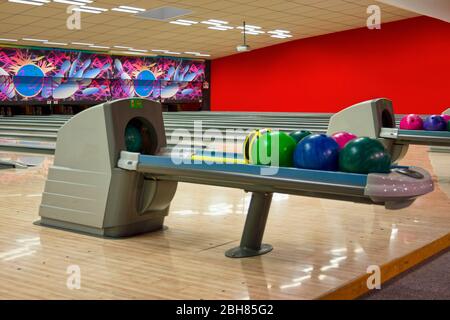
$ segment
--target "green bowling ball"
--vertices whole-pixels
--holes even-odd
[[[293,155],[296,145],[295,140],[286,133],[277,131],[278,132],[267,132],[256,137],[252,142],[250,146],[250,163],[258,165],[268,165],[272,166],[289,167],[293,167]],[[276,152],[272,155],[272,151]]]
[[[140,129],[135,126],[136,125],[128,124],[125,130],[125,138],[126,150],[129,152],[141,152],[143,145],[143,140],[142,135]]]
[[[339,157],[339,166],[340,170],[346,172],[366,174],[371,173],[389,173],[391,165],[391,156],[380,141],[366,137],[362,137],[350,141],[346,145],[340,152]]]
[[[450,131],[450,121],[448,121],[447,124],[447,130]]]
[[[298,130],[300,131],[295,131],[290,133],[289,135],[298,143],[304,138],[307,136],[312,134],[312,132],[304,130]]]

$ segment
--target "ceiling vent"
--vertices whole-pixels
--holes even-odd
[[[172,7],[162,7],[160,8],[152,9],[142,12],[135,14],[135,16],[141,18],[161,21],[165,21],[170,20],[174,18],[190,14],[192,13],[192,11],[185,9],[178,8]]]

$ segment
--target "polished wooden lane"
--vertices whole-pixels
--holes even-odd
[[[368,266],[377,265],[382,267],[386,279],[402,270],[401,266],[407,258],[411,265],[448,246],[450,227],[450,166],[450,154],[429,154],[426,147],[413,147],[404,163],[419,165],[435,173],[437,183],[435,192],[419,199],[409,208],[394,211],[378,206],[275,194],[264,240],[276,248],[270,254],[259,257],[237,260],[226,258],[223,251],[238,244],[243,226],[250,195],[238,190],[181,183],[166,221],[167,230],[125,239],[113,240],[99,238],[32,225],[38,218],[38,210],[48,166],[53,162],[51,156],[44,156],[42,166],[26,170],[0,170],[0,298],[27,299],[133,299],[268,299],[352,298],[366,290],[360,287]],[[67,289],[67,268],[72,265],[80,266],[81,273],[81,290]]]

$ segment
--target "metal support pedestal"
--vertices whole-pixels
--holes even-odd
[[[232,258],[241,258],[262,255],[272,251],[273,247],[268,244],[261,244],[263,237],[266,223],[269,212],[273,193],[253,192],[251,201],[242,236],[240,246],[231,249],[225,252],[225,256]]]

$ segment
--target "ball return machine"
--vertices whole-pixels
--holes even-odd
[[[450,132],[446,131],[405,130],[400,129],[396,127],[395,115],[393,109],[392,101],[384,98],[380,98],[359,103],[343,110],[333,115],[330,120],[327,132],[328,135],[341,131],[347,131],[361,137],[362,136],[379,139],[390,153],[394,163],[398,162],[406,155],[409,145],[421,145],[445,147],[450,147]],[[450,109],[446,111],[450,113]]]
[[[409,206],[418,197],[431,192],[434,188],[432,178],[425,170],[415,167],[394,167],[389,174],[358,174],[309,170],[293,168],[280,168],[228,163],[207,163],[165,154],[166,139],[161,107],[159,103],[143,99],[122,99],[101,104],[81,112],[66,123],[58,133],[54,163],[49,172],[39,212],[41,225],[106,237],[123,237],[161,230],[172,200],[176,193],[178,182],[210,185],[242,189],[253,193],[239,247],[226,251],[226,256],[236,258],[248,257],[269,253],[272,249],[271,245],[262,243],[265,227],[269,212],[273,193],[281,193],[399,207]],[[126,129],[131,123],[141,134],[142,144],[138,152],[127,152]]]

